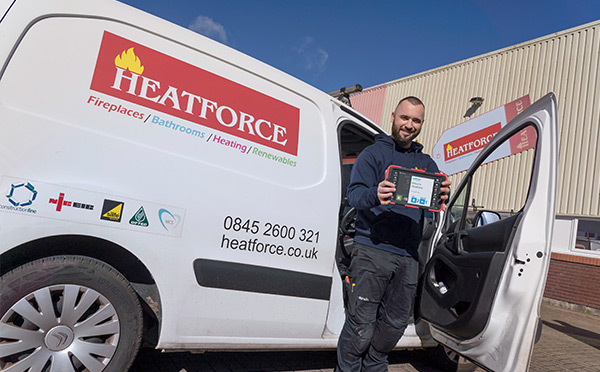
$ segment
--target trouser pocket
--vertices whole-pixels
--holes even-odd
[[[364,324],[376,322],[378,310],[384,292],[385,284],[385,280],[370,272],[362,272],[352,278],[351,299],[354,305],[354,314],[356,322]]]

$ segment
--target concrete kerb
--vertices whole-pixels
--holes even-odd
[[[544,297],[543,302],[554,306],[571,310],[578,311],[584,313],[593,315],[600,316],[600,309],[593,308],[581,305],[553,299]]]

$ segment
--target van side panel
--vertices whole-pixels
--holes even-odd
[[[256,61],[182,28],[167,38],[154,31],[174,28],[157,19],[140,13],[133,19],[121,20],[95,16],[46,16],[24,28],[0,80],[0,128],[6,140],[0,150],[0,187],[3,193],[19,183],[33,187],[37,196],[27,205],[16,206],[4,194],[0,198],[0,253],[39,237],[70,234],[98,237],[125,247],[147,267],[158,287],[162,303],[162,317],[159,347],[170,348],[218,347],[236,341],[237,348],[254,343],[290,344],[296,339],[317,340],[322,336],[330,297],[339,203],[339,164],[335,128],[325,126],[333,120],[330,101],[323,94]],[[122,5],[110,3],[103,8],[107,14],[119,14]],[[23,203],[32,190],[22,186]]]

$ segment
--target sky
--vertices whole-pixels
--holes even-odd
[[[366,88],[446,65],[591,22],[600,20],[600,0],[506,0],[502,1],[470,0],[416,0],[411,1],[371,0],[205,0],[121,0],[127,4],[209,37],[277,68],[326,92],[356,84]]]

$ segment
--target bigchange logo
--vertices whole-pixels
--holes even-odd
[[[104,32],[90,89],[223,132],[293,155],[297,155],[299,126],[299,109],[269,96],[187,63],[111,33]]]

